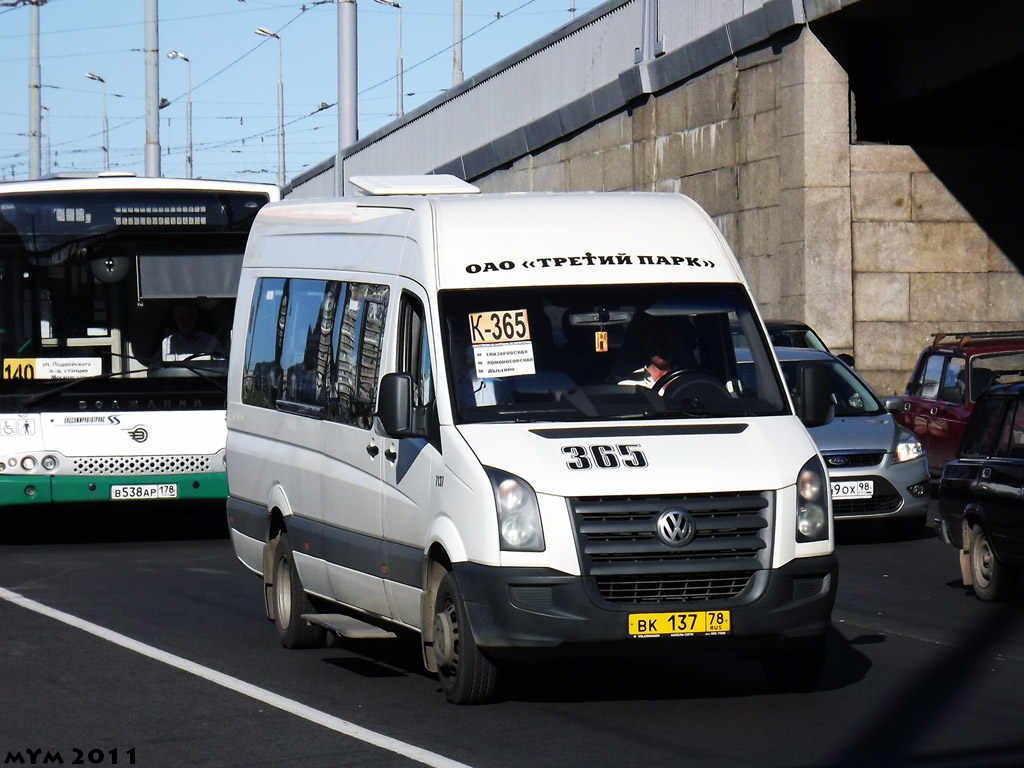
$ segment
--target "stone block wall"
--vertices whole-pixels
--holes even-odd
[[[921,349],[931,342],[933,333],[978,330],[1010,330],[1024,328],[1024,279],[912,148],[899,146],[859,145],[851,146],[851,202],[854,257],[854,328],[858,369],[881,394],[902,393]]]
[[[473,181],[485,191],[647,190],[681,192],[694,198],[710,213],[735,251],[765,317],[809,321],[835,352],[853,352],[860,372],[880,394],[901,393],[921,349],[937,331],[994,330],[1024,327],[1024,314],[1019,301],[1022,277],[910,147],[850,145],[850,89],[844,69],[808,28],[723,63],[504,169]]]

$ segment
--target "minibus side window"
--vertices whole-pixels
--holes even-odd
[[[288,305],[280,354],[280,362],[284,377],[278,404],[279,409],[284,403],[307,406],[322,407],[327,403],[323,380],[330,354],[330,326],[333,322],[333,307],[336,303],[337,285],[320,280],[291,280]],[[330,321],[325,334],[322,328],[325,308]],[[315,412],[303,411],[311,415]]]
[[[413,405],[418,408],[431,404],[434,399],[434,391],[426,323],[422,304],[414,297],[406,293],[402,299],[399,324],[399,338],[397,372],[410,374],[413,382]]]
[[[349,282],[341,287],[339,295],[343,297],[335,314],[332,346],[334,363],[330,376],[326,419],[367,429],[371,427],[382,348],[383,335],[389,292],[388,286]]]
[[[282,371],[280,365],[280,346],[282,337],[284,316],[287,310],[288,281],[281,278],[263,278],[258,280],[252,298],[243,376],[242,402],[249,405],[275,409],[282,382]]]

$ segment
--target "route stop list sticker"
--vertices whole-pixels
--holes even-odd
[[[531,340],[527,310],[523,309],[475,313],[468,316],[475,369],[478,378],[493,378],[535,374],[534,350]]]

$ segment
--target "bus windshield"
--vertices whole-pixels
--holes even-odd
[[[695,418],[729,418],[787,413],[788,407],[773,360],[743,286],[732,284],[653,284],[649,285],[542,286],[445,292],[440,303],[445,334],[454,414],[459,422]],[[741,354],[754,362],[740,375],[731,327],[738,324],[747,338],[761,341]]]
[[[267,195],[254,192],[161,190],[49,192],[3,195],[0,187],[0,349],[3,359],[3,395],[37,397],[53,388],[81,397],[83,390],[64,386],[69,380],[104,379],[103,392],[143,392],[168,385],[142,382],[154,379],[224,376],[236,285],[248,230],[257,211],[268,201]],[[63,407],[38,400],[41,409]]]
[[[108,177],[0,183],[0,476],[0,505],[154,499],[223,499],[226,495],[224,419],[227,359],[238,279],[247,236],[259,209],[281,195],[272,184]]]

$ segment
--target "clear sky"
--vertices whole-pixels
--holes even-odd
[[[185,176],[187,68],[191,68],[193,168],[195,178],[277,181],[277,40],[254,34],[258,26],[281,34],[287,180],[333,155],[337,147],[337,6],[326,0],[159,0],[160,96],[171,103],[160,111],[161,172],[165,176]],[[144,174],[145,131],[144,0],[49,0],[39,9],[42,121],[42,172],[103,170],[103,84],[85,77],[89,71],[106,80],[110,168]],[[599,0],[463,0],[463,73],[467,77],[572,20],[572,7],[577,15],[600,4]],[[23,0],[0,0],[0,180],[28,179],[30,10]],[[453,0],[402,0],[402,49],[406,113],[447,89],[452,83]],[[397,9],[369,0],[358,0],[358,120],[360,137],[396,119]],[[190,64],[166,56],[176,50],[190,58]]]

